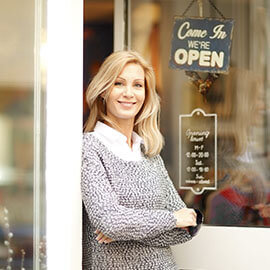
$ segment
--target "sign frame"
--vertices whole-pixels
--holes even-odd
[[[232,43],[232,39],[234,27],[234,19],[224,19],[205,17],[194,17],[174,16],[174,22],[172,34],[170,59],[169,66],[174,69],[179,69],[181,70],[214,73],[223,73],[227,74],[229,69]],[[198,64],[195,63],[198,59]]]
[[[196,108],[189,114],[183,114],[179,115],[179,188],[185,190],[190,190],[196,195],[200,195],[206,190],[217,190],[217,114],[212,113],[210,114],[206,114],[202,109],[198,108]],[[200,190],[196,190],[191,186],[183,186],[182,183],[182,132],[182,119],[186,117],[193,117],[194,113],[201,114],[205,117],[214,117],[214,168],[214,186],[208,187],[204,187]]]

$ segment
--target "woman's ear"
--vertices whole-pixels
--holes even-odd
[[[106,108],[106,99],[105,101],[106,92],[105,91],[99,95],[99,97],[101,100],[105,108]]]
[[[101,93],[100,96],[101,98],[105,99],[106,91],[105,91]]]

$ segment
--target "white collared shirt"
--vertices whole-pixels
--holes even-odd
[[[143,143],[143,139],[135,132],[132,132],[132,150],[127,143],[127,137],[118,131],[107,125],[99,121],[98,121],[94,129],[93,134],[111,151],[116,155],[122,159],[128,161],[139,161],[142,159],[143,155],[141,151],[141,144]]]

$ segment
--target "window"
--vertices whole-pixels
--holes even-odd
[[[182,197],[188,206],[199,208],[204,212],[206,224],[213,225],[240,226],[270,226],[269,151],[269,68],[270,64],[268,51],[269,21],[268,17],[269,7],[267,1],[230,1],[220,0],[214,2],[216,6],[227,18],[233,18],[235,22],[231,53],[231,58],[229,74],[220,76],[216,79],[206,95],[202,95],[195,85],[183,71],[169,68],[173,20],[174,15],[182,16],[189,3],[178,1],[137,1],[130,1],[130,40],[129,47],[140,52],[153,64],[157,78],[157,89],[162,99],[161,129],[165,137],[166,144],[162,153],[171,176]],[[199,108],[208,114],[215,114],[217,118],[217,190],[206,190],[199,195],[189,190],[180,189],[180,161],[179,157],[180,145],[179,116],[189,114],[194,110]],[[207,1],[203,1],[203,11],[205,17],[221,17]],[[188,11],[185,16],[199,16],[198,7],[196,2]],[[203,174],[213,181],[214,177],[214,167],[207,167]],[[191,168],[186,166],[182,168],[190,173]],[[189,148],[190,144],[186,142],[182,147]],[[200,74],[203,80],[207,74]],[[197,126],[191,126],[195,131]]]

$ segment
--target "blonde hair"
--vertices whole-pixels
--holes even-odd
[[[136,115],[134,129],[144,140],[144,154],[150,157],[159,154],[163,146],[163,138],[159,130],[160,100],[155,87],[155,75],[152,67],[145,61],[141,55],[133,51],[119,51],[113,53],[105,59],[98,72],[90,83],[86,92],[86,100],[90,110],[90,114],[85,125],[85,131],[88,132],[93,131],[97,121],[108,122],[114,126],[117,125],[111,121],[106,114],[106,109],[101,96],[105,94],[104,98],[105,102],[110,93],[111,88],[119,75],[125,66],[130,63],[134,63],[138,64],[143,68],[145,76],[145,100],[140,112]]]

